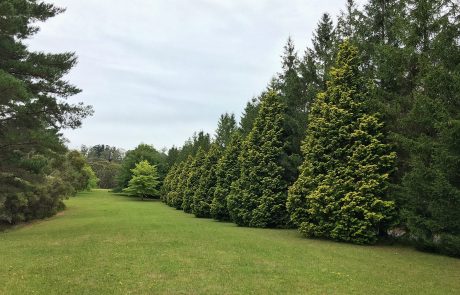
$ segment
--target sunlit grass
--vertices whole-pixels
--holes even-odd
[[[90,193],[83,193],[67,202],[68,209],[59,216],[0,233],[0,294],[355,294],[458,294],[460,287],[460,260],[447,257],[418,252],[410,248],[390,246],[359,246],[323,241],[302,239],[295,230],[276,230],[241,228],[232,224],[197,218],[172,209],[157,201],[142,201],[110,193],[104,190],[96,190]]]

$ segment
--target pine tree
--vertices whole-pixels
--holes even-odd
[[[193,196],[193,201],[191,206],[192,212],[196,217],[205,218],[211,217],[211,205],[215,190],[217,178],[216,173],[217,164],[220,158],[221,154],[221,150],[220,146],[216,143],[214,143],[206,155],[202,165],[198,170],[200,175],[195,193]]]
[[[65,176],[65,174],[54,171],[53,163],[60,162],[67,151],[62,133],[62,129],[74,129],[81,126],[82,120],[93,113],[91,108],[80,104],[74,104],[66,100],[82,91],[67,81],[66,76],[77,63],[77,58],[74,53],[50,53],[29,51],[26,41],[39,31],[38,22],[44,22],[64,12],[64,9],[42,1],[20,0],[5,0],[0,2],[0,158],[0,223],[12,223],[50,216],[65,207],[62,200],[69,195],[71,185],[56,175]]]
[[[187,213],[192,213],[192,208],[193,198],[195,193],[198,188],[199,180],[201,176],[200,174],[201,168],[204,162],[206,155],[205,150],[200,147],[198,151],[190,165],[188,171],[188,175],[186,175],[186,184],[183,197],[182,209]]]
[[[216,168],[216,186],[211,206],[211,214],[214,219],[225,221],[230,220],[227,204],[227,198],[230,193],[232,183],[236,181],[239,177],[240,173],[238,158],[241,150],[242,136],[240,133],[236,132],[232,136],[230,143],[226,148],[223,155],[219,161]]]
[[[280,98],[273,92],[269,92],[263,99],[253,129],[245,140],[239,158],[239,164],[241,168],[240,178],[232,186],[231,193],[228,198],[228,207],[230,215],[233,221],[241,226],[264,227],[281,227],[285,226],[288,218],[285,206],[287,196],[286,192],[287,186],[283,178],[284,170],[279,162],[283,154],[283,126],[285,107]]]
[[[326,92],[320,94],[312,107],[306,138],[303,145],[305,161],[301,168],[301,176],[290,189],[287,205],[293,221],[304,235],[311,237],[320,237],[363,244],[375,242],[380,230],[390,222],[393,214],[394,202],[386,200],[387,183],[396,155],[389,151],[389,146],[383,142],[382,124],[376,115],[368,113],[369,90],[370,82],[360,72],[357,48],[345,41],[340,47],[336,65],[331,71],[331,77]]]

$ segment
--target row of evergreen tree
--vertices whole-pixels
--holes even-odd
[[[359,243],[372,243],[391,229],[413,241],[421,248],[453,255],[460,255],[460,15],[458,2],[446,0],[370,0],[361,8],[349,1],[335,24],[328,14],[323,15],[314,34],[312,45],[299,59],[292,40],[288,40],[283,57],[281,74],[277,74],[263,93],[248,103],[238,128],[234,116],[225,114],[221,117],[215,139],[201,132],[188,141],[180,149],[172,148],[167,158],[172,167],[164,180],[163,199],[170,205],[201,217],[212,217],[219,220],[231,220],[240,225],[260,227],[296,227],[307,236]]]

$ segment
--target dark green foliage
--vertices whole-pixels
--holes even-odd
[[[222,115],[221,114],[220,120],[219,118],[217,129],[216,131],[215,142],[220,148],[223,148],[227,146],[231,139],[232,134],[237,130],[237,125],[234,114],[230,114],[226,113]]]
[[[198,172],[200,176],[198,182],[195,192],[193,196],[193,201],[191,206],[192,212],[195,216],[204,218],[211,217],[211,205],[214,195],[216,186],[217,178],[216,171],[218,162],[221,156],[221,150],[220,146],[216,143],[212,144],[210,149],[207,153],[202,165],[198,168]]]
[[[97,184],[97,179],[81,154],[76,151],[72,151],[64,155],[57,156],[53,159],[49,159],[42,156],[35,155],[31,157],[26,161],[22,162],[23,167],[27,167],[27,171],[33,171],[27,181],[12,174],[2,173],[2,178],[3,184],[0,193],[0,223],[13,224],[20,222],[41,218],[49,217],[55,214],[60,210],[64,209],[63,199],[74,196],[77,192],[90,189]]]
[[[326,86],[326,82],[329,78],[329,72],[331,67],[333,63],[334,55],[335,35],[333,23],[328,13],[325,13],[319,22],[312,41],[313,45],[313,56],[316,66],[317,72],[317,76],[319,80],[319,85],[323,91]]]
[[[123,160],[124,156],[124,151],[118,148],[109,146],[110,145],[99,144],[101,145],[97,145],[90,147],[82,146],[80,152],[87,158],[88,162],[99,161],[105,161],[119,163]]]
[[[248,102],[247,103],[241,118],[240,125],[241,131],[244,136],[247,136],[250,132],[251,131],[258,112],[259,111],[260,99],[259,97],[255,97]]]
[[[208,151],[210,147],[211,143],[211,138],[210,134],[200,131],[200,132],[193,134],[193,136],[186,141],[180,150],[179,149],[176,156],[174,151],[172,155],[175,159],[174,161],[168,158],[168,163],[176,163],[187,160],[188,156],[195,156],[200,148],[204,150],[204,151]]]
[[[169,169],[176,163],[178,162],[178,157],[179,159],[180,150],[176,147],[174,146],[168,150],[167,155],[167,160],[166,160],[168,168]]]
[[[269,92],[262,100],[259,113],[257,117],[252,130],[244,142],[239,159],[241,170],[240,177],[232,186],[231,193],[228,198],[228,209],[232,219],[237,225],[259,227],[285,227],[288,220],[285,206],[287,185],[283,178],[284,171],[279,159],[283,156],[283,128],[285,107],[280,98],[273,92]]]
[[[211,205],[211,216],[215,219],[225,221],[230,220],[227,204],[227,198],[230,194],[232,183],[236,181],[240,176],[240,172],[238,159],[242,146],[242,135],[236,131],[233,135],[229,144],[226,148],[220,160],[218,161],[216,169],[216,186]]]
[[[284,48],[284,53],[282,57],[282,66],[283,70],[275,83],[275,89],[278,90],[280,97],[285,105],[283,127],[283,137],[282,141],[285,142],[284,151],[281,163],[284,169],[283,179],[289,184],[294,182],[298,175],[298,167],[302,163],[300,147],[306,127],[307,117],[306,112],[308,103],[304,94],[305,89],[299,74],[299,60],[292,40],[290,37]]]
[[[395,155],[383,141],[382,124],[375,115],[368,113],[369,93],[370,82],[361,75],[357,49],[347,41],[340,48],[336,66],[330,73],[331,77],[326,92],[320,94],[312,107],[306,139],[303,146],[305,161],[301,168],[301,175],[289,191],[288,206],[292,220],[306,236],[326,238],[363,244],[375,242],[381,230],[387,226],[393,216],[394,202],[386,200],[387,182],[394,163]]]
[[[166,161],[166,155],[156,150],[153,146],[145,144],[140,144],[133,150],[127,152],[125,157],[122,162],[117,179],[117,186],[116,191],[120,191],[128,186],[128,182],[132,177],[132,170],[135,166],[138,163],[145,160],[149,162],[149,164],[157,166],[158,172],[159,180],[162,181],[166,175],[167,170]]]
[[[117,177],[119,173],[121,168],[121,164],[115,162],[111,162],[102,160],[96,160],[89,162],[89,164],[99,180],[99,185],[98,183],[99,188],[106,189],[114,189],[117,185]]]
[[[98,187],[105,189],[114,189],[117,185],[117,176],[122,165],[120,164],[124,157],[124,151],[115,147],[108,146],[108,145],[101,144],[90,147],[82,146],[80,152],[85,156],[87,161],[96,175],[99,180]]]
[[[187,213],[192,213],[192,206],[194,195],[198,188],[200,177],[201,177],[200,172],[201,172],[200,167],[202,167],[206,157],[206,153],[201,147],[191,162],[186,177],[184,193],[183,198],[182,209]]]
[[[27,0],[6,0],[0,2],[0,165],[0,223],[13,223],[51,216],[63,207],[62,199],[81,187],[86,188],[86,184],[69,183],[65,180],[72,178],[53,166],[58,166],[58,162],[65,162],[64,156],[67,151],[63,143],[62,129],[80,127],[82,119],[92,114],[92,109],[81,104],[71,104],[66,99],[80,92],[78,88],[68,83],[64,78],[76,63],[77,59],[73,53],[51,54],[29,51],[24,41],[38,32],[37,22],[42,22],[59,14],[64,10],[45,3]]]

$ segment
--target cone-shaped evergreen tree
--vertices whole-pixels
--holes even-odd
[[[172,179],[170,185],[171,189],[167,196],[168,204],[168,205],[177,209],[181,209],[183,200],[182,196],[178,187],[180,182],[180,175],[182,172],[184,168],[185,164],[185,162],[180,162],[179,164],[175,165],[173,172]]]
[[[235,223],[242,226],[265,227],[284,227],[288,219],[286,210],[287,186],[283,178],[284,170],[280,163],[283,152],[283,129],[285,106],[275,92],[269,92],[263,99],[252,130],[244,142],[239,159],[241,170],[239,179],[233,183],[231,193],[228,199],[229,213]]]
[[[187,183],[190,172],[191,166],[193,164],[194,158],[190,155],[189,155],[186,160],[182,162],[183,166],[177,172],[177,182],[175,186],[175,191],[177,194],[176,209],[183,209],[184,199],[186,198],[187,188]],[[179,202],[181,203],[179,206]]]
[[[394,202],[385,200],[388,179],[396,156],[383,141],[382,124],[377,117],[368,112],[369,88],[370,82],[361,75],[357,49],[346,40],[340,47],[336,65],[331,71],[331,79],[328,83],[326,92],[320,94],[312,106],[306,138],[303,145],[305,161],[301,168],[301,176],[289,190],[288,209],[291,214],[291,220],[300,227],[300,231],[306,236],[327,238],[363,244],[375,242],[381,228],[391,220],[394,208]]]
[[[198,187],[199,180],[201,175],[200,174],[201,170],[200,169],[204,162],[206,154],[204,150],[200,147],[189,167],[188,172],[183,198],[182,209],[187,213],[192,213],[192,208],[193,198],[196,191]]]
[[[161,195],[160,199],[165,203],[169,205],[169,201],[168,196],[171,191],[173,191],[173,182],[174,182],[178,164],[174,164],[169,170],[163,181],[163,183],[161,189]]]
[[[224,153],[217,165],[216,172],[216,186],[211,206],[211,214],[214,219],[223,221],[230,220],[230,217],[227,206],[227,197],[229,196],[232,183],[238,179],[240,174],[238,159],[241,150],[242,136],[239,132],[235,132],[232,137],[229,144],[226,148]]]
[[[211,217],[211,205],[215,190],[217,177],[216,176],[216,167],[221,155],[221,150],[220,146],[216,143],[212,144],[210,149],[207,153],[202,165],[198,168],[199,178],[196,190],[193,196],[192,206],[191,204],[192,213],[197,217],[204,218]]]

